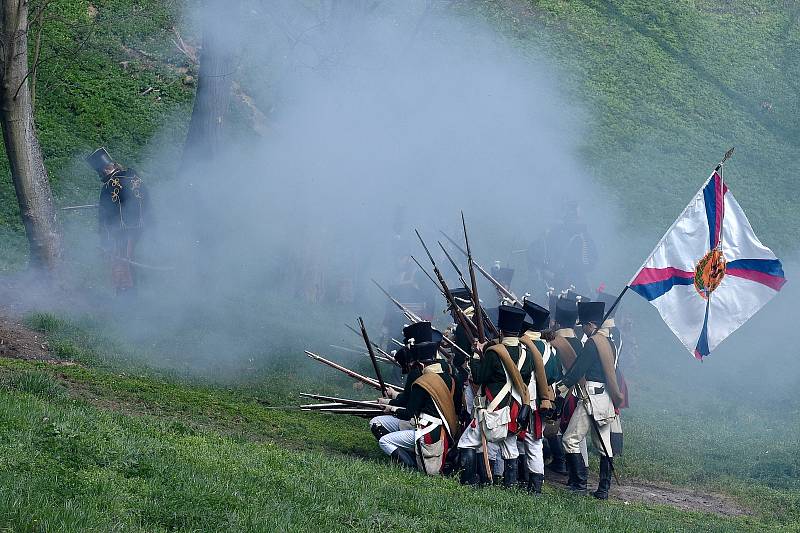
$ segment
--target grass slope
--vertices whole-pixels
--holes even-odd
[[[0,526],[13,530],[236,530],[259,531],[293,530],[463,530],[555,527],[556,532],[588,527],[599,531],[624,530],[705,531],[792,530],[800,516],[800,495],[789,485],[778,489],[779,474],[769,483],[752,480],[747,471],[736,470],[742,456],[721,454],[717,461],[728,470],[723,488],[710,479],[682,479],[687,461],[683,434],[666,433],[651,422],[631,418],[629,454],[621,465],[623,476],[637,476],[654,467],[656,477],[681,482],[700,482],[726,492],[755,510],[756,516],[732,518],[681,512],[671,508],[576,498],[548,486],[546,499],[534,500],[522,493],[497,490],[470,491],[450,479],[431,479],[387,465],[362,420],[265,408],[296,402],[295,391],[308,387],[342,393],[349,385],[346,380],[328,379],[331,374],[298,376],[277,366],[247,386],[227,387],[198,382],[191,384],[102,357],[101,346],[110,343],[51,317],[39,316],[32,321],[48,328],[48,338],[60,354],[91,363],[70,365],[0,359]],[[708,426],[709,438],[718,437],[715,425]]]

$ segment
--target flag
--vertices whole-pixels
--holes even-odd
[[[660,241],[642,267],[627,285],[650,302],[659,312],[662,318],[687,349],[698,359],[705,357],[729,335],[743,324],[778,292],[786,282],[781,264],[772,251],[760,242],[741,208],[725,184],[718,167]]]

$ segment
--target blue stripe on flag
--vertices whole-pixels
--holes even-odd
[[[740,259],[726,263],[726,269],[741,269],[752,270],[766,274],[776,276],[785,277],[781,262],[776,259]]]
[[[703,326],[695,351],[695,357],[702,360],[703,357],[709,355],[710,351],[708,347],[708,319],[710,304],[707,302],[704,321]]]
[[[703,190],[704,200],[707,217],[707,221],[708,225],[710,242],[709,249],[712,250],[717,246],[716,221],[717,217],[716,210],[716,180],[714,175]]]
[[[649,301],[651,301],[663,295],[670,290],[676,285],[690,285],[694,283],[694,279],[674,276],[662,281],[637,285],[631,285],[630,288]]]

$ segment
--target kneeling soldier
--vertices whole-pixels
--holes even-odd
[[[381,449],[396,461],[410,467],[416,466],[428,475],[440,475],[448,450],[458,438],[458,420],[453,400],[458,391],[455,377],[447,372],[437,357],[439,344],[435,342],[414,343],[409,349],[412,364],[422,367],[422,373],[413,383],[410,388],[407,406],[403,408],[387,405],[386,410],[393,413],[399,420],[410,420],[415,429],[396,431],[380,438],[379,443]]]

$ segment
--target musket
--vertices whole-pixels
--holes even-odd
[[[376,281],[372,278],[372,282],[402,311],[407,318],[413,322],[419,322],[423,321],[422,318],[415,314],[407,308],[401,303],[393,297]]]
[[[75,210],[88,209],[97,208],[99,204],[88,204],[86,205],[68,206],[62,207],[59,209],[66,211]]]
[[[404,314],[410,321],[414,323],[423,321],[423,319],[414,313],[393,297],[376,281],[373,278],[372,281]],[[470,358],[470,354],[468,354],[461,348],[451,340],[445,336],[442,340],[450,347],[459,351],[468,359]],[[400,346],[404,346],[404,344],[394,339],[391,339]]]
[[[505,287],[498,281],[478,263],[473,260],[472,263],[477,270],[504,296],[516,304],[521,306],[522,303],[515,294]],[[440,233],[455,247],[463,254],[467,256],[467,252],[445,233],[440,230]]]
[[[314,353],[306,350],[305,354],[309,357],[341,372],[361,382],[379,390],[381,390],[380,384],[376,380],[360,374]],[[386,386],[395,390],[398,392],[404,392],[402,387],[390,384],[386,384]]]
[[[444,295],[443,291],[439,285],[428,272],[427,272],[413,255],[411,255],[412,260],[415,262],[420,269],[428,278],[434,285],[441,294]]]
[[[475,312],[475,322],[477,329],[477,338],[480,343],[486,342],[486,338],[484,329],[483,312],[478,294],[477,286],[477,282],[467,233],[464,215],[462,210],[461,215],[467,254],[468,266],[471,282],[471,295],[473,300]]]
[[[300,396],[324,401],[335,402],[339,404],[346,404],[358,406],[380,408],[379,404],[375,401],[367,401],[347,399],[316,394],[304,393],[300,393]],[[318,405],[326,405],[324,404],[315,404]]]
[[[464,277],[457,264],[446,249],[441,242],[437,240],[437,243],[440,247],[449,261],[451,265],[454,269],[458,275],[461,282],[465,289],[470,290],[469,286],[464,278]]]
[[[415,232],[427,255],[433,267],[434,273],[439,281],[440,284],[447,302],[456,313],[456,317],[462,327],[467,335],[471,345],[473,343],[472,334],[465,319],[464,315],[451,293],[444,278],[427,246],[426,245],[419,232],[415,228]],[[482,332],[481,326],[477,326],[479,333]]]
[[[388,362],[399,366],[392,355],[379,347],[375,342],[372,342],[373,347],[378,351],[380,355],[378,358],[379,360],[384,359]],[[361,334],[354,328],[348,324],[345,323],[345,326],[357,336],[361,338]],[[359,353],[368,356],[368,353],[362,352],[357,352]]]
[[[384,397],[388,397],[387,387],[384,381],[371,343],[363,321],[362,317],[358,317],[362,336],[369,353],[377,379],[379,383],[381,392]]]
[[[362,417],[363,418],[370,418],[384,413],[384,410],[356,408],[340,408],[318,409],[307,409],[301,408],[301,411],[314,412],[337,414],[345,414]]]

